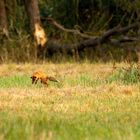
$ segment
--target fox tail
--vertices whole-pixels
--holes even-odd
[[[48,77],[49,80],[55,82],[61,82],[53,77]]]

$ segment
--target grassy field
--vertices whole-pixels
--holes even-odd
[[[24,64],[20,65],[12,64],[4,64],[0,66],[0,140],[73,140],[109,140],[107,139],[116,140],[140,140],[140,73],[138,68],[134,67],[128,70],[128,64],[117,64],[117,69],[113,70],[112,64],[101,64],[79,63],[51,64],[44,63],[46,64]],[[39,83],[36,85],[32,85],[30,77],[32,73],[37,70],[42,70],[51,76],[55,76],[62,83],[56,83],[50,82],[47,88]]]

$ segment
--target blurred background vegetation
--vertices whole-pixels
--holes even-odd
[[[58,0],[39,0],[39,5],[40,13],[42,24],[47,34],[49,40],[51,40],[57,44],[72,44],[79,41],[84,40],[78,36],[64,32],[61,30],[50,24],[47,20],[48,17],[52,17],[60,24],[67,28],[74,29],[78,29],[88,35],[97,36],[106,31],[118,25],[122,26],[126,26],[133,23],[138,21],[140,17],[140,0]],[[37,51],[31,35],[30,37],[29,22],[27,15],[25,11],[24,0],[5,0],[9,26],[9,31],[10,39],[5,38],[4,36],[0,36],[0,62],[38,62]],[[123,47],[106,44],[100,46],[95,48],[86,49],[79,54],[76,53],[70,56],[64,55],[63,56],[59,53],[52,56],[48,55],[46,51],[43,55],[43,60],[60,61],[64,59],[69,60],[69,59],[78,61],[88,59],[91,61],[138,61],[139,57],[138,51],[131,48],[138,48],[140,43],[136,41],[132,43],[125,43]],[[131,29],[127,34],[135,37],[139,37],[139,29],[135,27],[132,31]]]

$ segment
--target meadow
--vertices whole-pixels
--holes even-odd
[[[105,64],[99,63],[94,63],[84,62],[82,63],[67,63],[55,64],[51,63],[35,64],[1,64],[0,67],[0,140],[52,140],[105,140],[109,139],[114,140],[139,140],[140,136],[140,69],[135,65],[129,69],[129,65],[125,63],[116,64],[116,69],[113,68],[113,64],[109,63]],[[50,82],[48,87],[43,86],[39,81],[37,85],[32,85],[30,75],[37,70],[42,70],[49,75],[57,78],[61,83],[56,83]]]

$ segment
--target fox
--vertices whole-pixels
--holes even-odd
[[[40,80],[42,84],[46,85],[47,86],[48,86],[48,82],[49,80],[55,82],[61,82],[53,77],[49,76],[47,76],[44,72],[40,71],[37,71],[33,73],[31,77],[32,81],[32,84],[37,84],[38,80]]]

